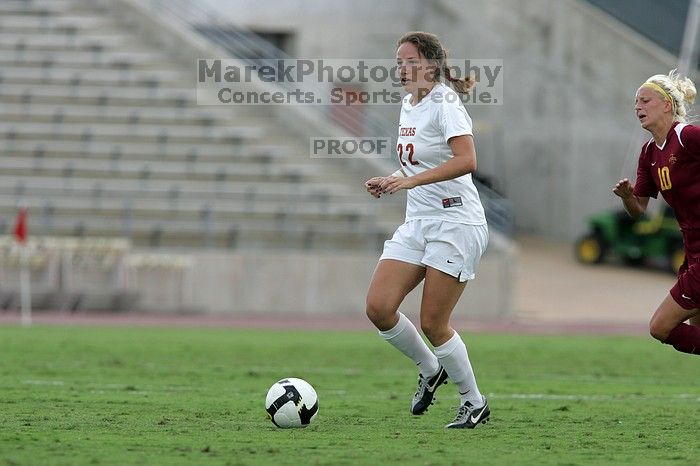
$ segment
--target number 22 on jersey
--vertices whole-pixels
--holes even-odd
[[[410,143],[406,145],[406,151],[408,155],[408,161],[413,165],[419,165],[419,162],[413,160],[414,152],[414,144]],[[407,164],[403,159],[403,150],[404,152],[403,144],[398,144],[397,147],[400,162],[403,166],[407,166]]]

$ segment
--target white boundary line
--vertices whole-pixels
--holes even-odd
[[[689,394],[685,393],[665,395],[649,395],[627,394],[617,394],[613,395],[597,394],[588,395],[578,394],[552,394],[534,393],[526,394],[522,393],[504,394],[488,393],[488,398],[501,399],[528,400],[553,400],[576,401],[617,401],[640,400],[668,399],[679,400],[686,400],[700,402],[700,394]]]

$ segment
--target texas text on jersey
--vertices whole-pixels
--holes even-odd
[[[452,157],[452,152],[447,142],[451,137],[463,135],[472,135],[472,122],[457,93],[442,83],[435,85],[427,96],[414,106],[410,102],[411,94],[407,95],[403,102],[400,117],[397,153],[399,161],[407,177],[441,165]],[[413,219],[434,219],[450,221],[463,224],[482,225],[486,223],[484,211],[470,173],[457,178],[415,187],[407,192],[406,220]]]

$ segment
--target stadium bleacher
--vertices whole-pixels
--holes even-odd
[[[36,235],[128,236],[136,245],[310,247],[373,250],[380,246],[380,240],[400,219],[400,209],[391,215],[372,204],[362,189],[349,187],[335,167],[310,159],[302,142],[278,135],[265,110],[198,107],[188,74],[159,47],[151,46],[91,2],[76,0],[15,0],[0,3],[0,145],[3,150],[3,186],[0,190],[0,215],[11,219],[18,204],[29,206],[31,229]],[[0,224],[6,234],[10,222]]]
[[[17,250],[10,237],[18,206],[28,207],[31,254],[50,249],[53,259],[31,269],[35,306],[63,310],[235,311],[264,312],[274,296],[300,295],[292,302],[284,297],[285,309],[302,312],[356,311],[361,305],[368,275],[384,242],[404,218],[403,195],[383,196],[380,203],[366,194],[362,179],[396,170],[391,160],[363,160],[311,158],[309,137],[341,137],[363,128],[363,135],[386,137],[396,133],[393,124],[353,108],[344,109],[342,122],[336,119],[331,107],[197,106],[197,87],[193,78],[193,57],[222,56],[245,62],[253,57],[280,57],[283,53],[251,32],[218,21],[202,26],[209,17],[196,2],[141,2],[101,0],[9,0],[0,3],[0,149],[3,153],[0,175],[0,241],[0,310],[19,306]],[[507,313],[512,251],[508,237],[513,225],[510,203],[482,184],[478,185],[492,233],[490,260],[483,268],[499,292],[483,286],[474,296],[474,313]],[[108,270],[77,267],[73,256],[93,253],[90,245],[98,238],[108,245],[126,240],[131,249],[120,262],[111,261]],[[297,261],[302,272],[294,281],[279,281],[274,291],[247,285],[240,270],[278,270],[280,261]],[[248,291],[229,295],[218,292],[232,287]],[[280,90],[288,90],[289,83],[276,83]],[[172,293],[166,292],[163,283],[172,283]],[[71,238],[68,250],[61,238]]]

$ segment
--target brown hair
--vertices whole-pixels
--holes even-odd
[[[417,49],[419,54],[436,65],[435,76],[434,74],[435,81],[439,81],[444,72],[445,79],[451,84],[455,91],[462,93],[467,93],[471,87],[473,87],[476,81],[471,75],[461,79],[451,77],[449,68],[446,63],[447,54],[447,50],[443,48],[437,36],[431,33],[420,31],[413,31],[407,33],[397,41],[397,48],[403,44],[408,42],[413,44]]]

